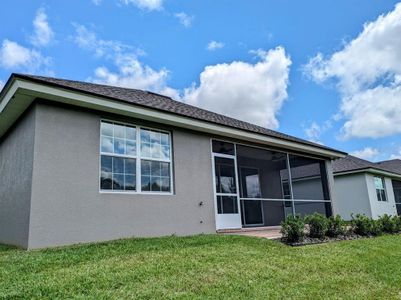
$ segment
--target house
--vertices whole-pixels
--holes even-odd
[[[384,214],[393,215],[401,214],[401,165],[390,161],[387,162],[375,163],[349,155],[333,161],[334,187],[336,198],[336,203],[337,213],[343,218],[347,220],[351,219],[351,214],[363,214],[376,219]]]
[[[168,97],[145,91],[44,77],[13,74],[7,82],[0,95],[0,243],[13,244],[29,249],[132,237],[141,237],[211,233],[221,230],[248,227],[278,225],[288,214],[320,212],[330,216],[336,208],[332,195],[333,183],[331,160],[346,156],[343,152],[172,100]]]

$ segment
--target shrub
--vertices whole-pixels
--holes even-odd
[[[283,238],[286,242],[291,243],[299,242],[303,241],[305,233],[304,234],[305,224],[304,219],[297,215],[295,216],[290,215],[282,222],[281,223],[281,232],[283,236]]]
[[[394,216],[393,218],[395,226],[395,231],[397,232],[401,232],[401,216]]]
[[[375,235],[373,236],[380,235],[382,232],[382,225],[380,221],[378,220],[374,220],[364,215],[357,214],[354,218],[353,214],[351,223],[353,228],[353,231],[357,234],[364,236]]]
[[[324,238],[328,229],[328,219],[324,215],[317,213],[312,214],[306,217],[306,222],[309,226],[309,236],[313,238]]]
[[[326,234],[327,236],[332,237],[337,237],[337,236],[345,234],[345,223],[339,215],[335,215],[337,216],[330,216],[328,219],[328,228]]]
[[[397,227],[398,227],[397,221],[398,217],[392,217],[386,214],[379,218],[379,221],[383,230],[383,232],[390,233],[394,233],[398,231]]]

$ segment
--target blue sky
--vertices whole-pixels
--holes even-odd
[[[179,100],[346,151],[370,160],[382,160],[401,156],[401,62],[401,6],[395,1],[248,1],[220,1],[118,0],[42,1],[3,0],[2,5],[4,13],[0,21],[0,85],[5,83],[11,72],[30,73],[145,89],[169,95]]]

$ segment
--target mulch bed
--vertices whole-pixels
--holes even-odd
[[[355,234],[348,234],[346,235],[341,235],[337,237],[333,238],[330,237],[326,237],[322,239],[316,238],[306,237],[302,240],[304,241],[290,243],[286,241],[286,240],[282,238],[278,239],[277,240],[287,245],[292,246],[301,246],[319,244],[333,242],[338,241],[353,240],[367,238],[371,238],[375,236],[363,236]]]

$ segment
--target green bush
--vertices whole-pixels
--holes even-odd
[[[395,228],[396,232],[401,232],[401,216],[394,216],[393,219],[395,224]]]
[[[286,242],[291,243],[299,242],[303,241],[305,233],[304,234],[305,224],[304,219],[297,215],[295,216],[290,215],[282,222],[281,223],[281,232],[283,236],[283,238]]]
[[[352,214],[352,220],[351,222],[353,230],[356,234],[364,236],[369,236],[371,235],[376,236],[381,234],[383,229],[380,221],[372,219],[364,215],[357,214],[355,217]]]
[[[313,213],[315,214],[310,215],[305,218],[306,223],[309,225],[309,236],[313,238],[324,238],[328,229],[328,225],[329,223],[327,217],[323,215],[318,213]]]
[[[327,236],[332,237],[337,237],[337,236],[345,234],[345,223],[341,217],[342,216],[337,215],[335,216],[330,216],[328,219],[328,228],[326,234]]]
[[[386,214],[379,218],[379,221],[383,230],[383,232],[388,233],[394,233],[398,231],[398,227],[397,220],[398,222],[398,217],[392,217]]]

